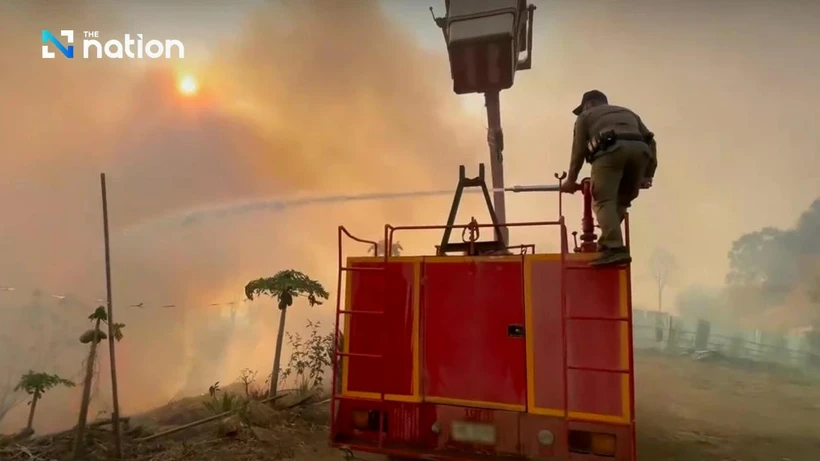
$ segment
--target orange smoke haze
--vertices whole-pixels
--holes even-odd
[[[447,58],[422,51],[373,1],[329,2],[316,0],[287,7],[288,28],[269,27],[281,16],[281,6],[264,6],[255,11],[237,38],[220,43],[218,56],[197,71],[202,90],[194,97],[184,98],[178,90],[181,63],[137,68],[120,61],[41,60],[31,45],[41,28],[82,30],[87,23],[116,32],[123,17],[80,2],[61,9],[43,2],[3,7],[0,17],[1,62],[15,62],[0,73],[0,98],[4,106],[1,132],[0,200],[4,224],[0,229],[0,285],[19,286],[14,302],[28,302],[31,289],[58,290],[87,303],[70,311],[76,317],[65,337],[77,338],[96,298],[104,297],[99,180],[101,170],[108,176],[116,321],[126,322],[126,339],[119,345],[121,400],[124,414],[165,402],[179,392],[203,392],[214,380],[230,381],[245,366],[269,373],[276,324],[273,303],[255,302],[254,325],[238,325],[235,340],[225,333],[227,319],[209,303],[241,299],[245,281],[293,267],[311,274],[335,292],[335,226],[347,222],[354,232],[377,238],[385,221],[440,221],[445,217],[449,199],[344,205],[208,220],[191,227],[149,225],[152,220],[197,207],[281,194],[407,190],[450,187],[458,164],[472,161],[474,151],[482,152],[481,123],[457,122],[460,102],[449,92]],[[39,432],[68,424],[74,392],[54,391],[56,395],[42,403],[54,417],[37,420]],[[293,329],[300,329],[307,317],[331,323],[331,302],[313,312],[300,306],[288,320]],[[63,374],[78,369],[83,351],[77,343],[75,352],[64,356]],[[98,409],[105,409],[108,377],[103,363]],[[127,308],[141,302],[147,306],[174,303],[178,308]],[[21,357],[20,370],[30,365]]]
[[[336,225],[345,224],[357,235],[378,239],[385,223],[442,223],[446,218],[450,197],[328,205],[233,215],[215,214],[182,226],[186,212],[253,200],[304,194],[406,191],[454,187],[459,163],[475,173],[477,162],[488,162],[481,99],[454,96],[440,33],[423,5],[410,0],[365,0],[116,2],[30,0],[0,2],[0,253],[0,285],[18,289],[0,293],[0,367],[12,382],[31,367],[75,378],[85,351],[77,341],[98,298],[105,298],[99,172],[107,173],[112,237],[113,291],[117,320],[126,324],[125,339],[118,345],[122,411],[127,415],[166,402],[179,393],[204,392],[213,381],[230,382],[246,367],[269,373],[277,322],[274,302],[262,299],[239,309],[234,324],[218,304],[241,299],[243,286],[250,279],[291,268],[308,272],[336,296]],[[553,173],[567,168],[573,120],[571,113],[583,92],[598,87],[614,102],[635,109],[658,138],[660,165],[653,189],[639,198],[633,211],[634,300],[651,307],[657,296],[645,265],[653,249],[660,246],[676,256],[680,271],[666,298],[688,284],[722,285],[731,241],[750,230],[788,225],[818,196],[820,101],[815,75],[820,74],[820,3],[803,0],[726,2],[633,0],[629,2],[554,0],[537,2],[534,69],[516,77],[516,86],[501,96],[508,184],[553,183]],[[119,36],[152,27],[158,35],[164,20],[166,31],[187,44],[185,61],[40,60],[40,30],[99,29],[102,35]],[[75,390],[55,390],[38,404],[37,432],[71,426],[79,396]],[[552,196],[508,197],[510,220],[533,220],[553,217]],[[287,321],[291,330],[301,329],[308,317],[330,326],[333,299],[322,307],[295,306]],[[430,252],[439,234],[397,235],[407,253]],[[107,409],[107,358],[102,360],[94,411]],[[514,233],[517,243],[555,244],[554,233]],[[0,432],[19,428],[27,409],[21,404],[0,424]],[[196,96],[179,94],[179,79],[190,73],[200,83]],[[478,197],[470,197],[461,218],[485,220]],[[579,198],[567,199],[567,221],[577,229]],[[385,12],[401,4],[401,20]]]

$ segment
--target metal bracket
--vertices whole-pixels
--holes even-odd
[[[532,68],[533,35],[533,29],[534,13],[536,6],[532,4],[527,6],[526,11],[527,15],[524,19],[524,27],[526,30],[526,40],[518,51],[527,51],[527,56],[523,60],[519,59],[516,64],[516,70],[528,70]],[[521,41],[522,37],[518,36],[518,40]]]
[[[445,255],[450,252],[484,253],[491,251],[499,251],[504,250],[506,246],[503,240],[499,224],[485,180],[484,165],[482,162],[479,166],[479,175],[474,178],[467,178],[464,164],[459,167],[459,180],[440,246],[436,249],[438,255]],[[483,241],[451,243],[450,240],[461,199],[465,188],[476,188],[481,188],[493,226],[495,240],[489,241]]]

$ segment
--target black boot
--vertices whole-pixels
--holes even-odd
[[[589,265],[598,267],[625,264],[629,264],[632,260],[628,248],[624,247],[618,248],[605,248],[599,258],[590,262]]]

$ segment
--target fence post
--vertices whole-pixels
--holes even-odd
[[[709,339],[711,330],[711,326],[710,322],[703,319],[698,319],[694,346],[696,351],[708,350]]]

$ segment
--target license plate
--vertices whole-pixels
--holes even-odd
[[[452,423],[451,437],[454,441],[465,443],[473,443],[489,445],[495,445],[496,441],[496,429],[493,425],[470,423],[472,422],[456,421]]]

